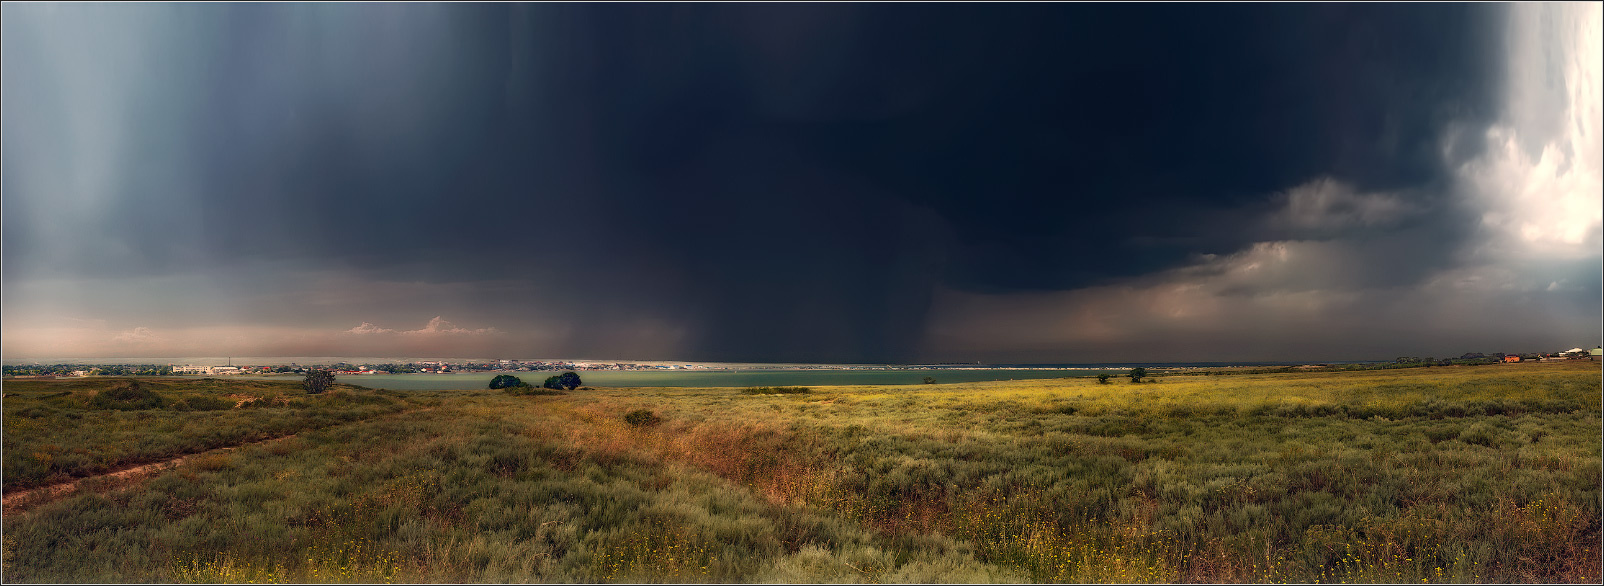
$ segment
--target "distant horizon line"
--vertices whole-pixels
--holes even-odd
[[[782,367],[831,366],[864,367],[871,366],[892,367],[954,367],[977,366],[1002,367],[1082,367],[1106,365],[1152,365],[1269,366],[1390,362],[1391,358],[1354,359],[1252,360],[1095,361],[1079,362],[966,362],[944,361],[916,362],[804,362],[782,361],[758,362],[701,360],[562,358],[408,357],[339,356],[109,356],[105,357],[60,357],[4,358],[0,363],[8,365],[35,364],[141,364],[208,365],[204,362],[218,362],[217,367],[225,364],[264,365],[313,364],[397,364],[429,362],[484,363],[505,360],[517,362],[559,362],[568,363],[670,365]],[[1440,358],[1458,357],[1464,354],[1457,354]]]
[[[571,363],[677,365],[775,366],[1013,366],[1027,367],[1166,364],[1181,365],[1290,365],[1388,362],[1396,359],[1383,357],[1365,358],[1275,360],[1268,359],[1160,360],[1137,361],[1119,360],[1073,362],[939,361],[905,362],[874,361],[868,362],[746,361],[714,360],[569,357],[540,357],[518,358],[486,357],[402,356],[322,355],[271,356],[255,355],[224,355],[192,356],[98,356],[80,357],[64,356],[0,357],[0,364],[175,364],[197,365],[202,362],[218,361],[224,364],[238,362],[254,365],[313,364],[383,364],[433,362],[480,363],[505,360],[517,362],[564,362]],[[1470,352],[1431,358],[1454,358],[1470,354],[1497,354],[1502,352]],[[1515,353],[1562,353],[1568,350]],[[1585,344],[1572,348],[1590,349]],[[1425,357],[1429,355],[1406,355]]]

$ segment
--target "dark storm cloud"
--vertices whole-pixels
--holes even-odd
[[[555,65],[546,78],[566,88],[551,109],[576,127],[570,140],[599,167],[591,177],[621,239],[639,239],[685,273],[705,333],[698,345],[716,355],[746,358],[770,353],[893,359],[906,356],[935,284],[989,292],[1072,288],[1174,266],[1200,252],[1231,251],[1255,240],[1268,194],[1322,175],[1335,176],[1360,190],[1409,189],[1420,207],[1434,207],[1445,169],[1438,150],[1443,124],[1491,118],[1496,69],[1486,63],[1492,11],[1477,6],[1444,10],[1419,7],[1168,7],[790,6],[782,9],[594,6],[586,10],[575,39],[591,41],[582,57]],[[1450,248],[1459,234],[1445,226],[1423,239],[1421,253]],[[1417,279],[1430,265],[1405,267],[1391,280]],[[1230,220],[1199,225],[1208,216]]]
[[[1443,130],[1452,123],[1481,129],[1496,115],[1500,8],[1486,5],[447,5],[6,6],[6,277],[157,274],[208,265],[259,263],[335,272],[363,282],[494,283],[478,293],[418,293],[436,305],[455,298],[456,321],[564,328],[555,352],[607,355],[652,323],[685,327],[675,356],[691,359],[861,361],[913,359],[937,290],[998,294],[1076,289],[1189,265],[1205,254],[1229,254],[1264,240],[1356,238],[1351,277],[1371,286],[1404,286],[1439,268],[1469,234],[1475,220],[1445,208],[1444,186],[1455,161],[1475,158],[1482,142],[1468,140],[1443,161]],[[1289,215],[1290,190],[1325,177],[1352,193],[1308,200],[1312,216]],[[335,320],[268,301],[229,309],[256,319]],[[367,311],[393,319],[418,310],[399,300],[373,302]]]

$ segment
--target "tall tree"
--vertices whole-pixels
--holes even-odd
[[[320,369],[313,369],[308,371],[303,382],[303,386],[309,394],[318,394],[323,392],[334,383],[335,377],[331,371]]]

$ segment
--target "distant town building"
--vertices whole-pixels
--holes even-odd
[[[246,372],[245,368],[233,366],[207,366],[185,365],[173,365],[173,374],[209,375],[234,374],[242,374]]]

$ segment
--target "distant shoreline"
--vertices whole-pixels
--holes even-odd
[[[616,364],[642,365],[643,370],[999,370],[1102,370],[1118,368],[1191,368],[1270,367],[1386,363],[1392,360],[1227,361],[1113,362],[1051,363],[917,363],[909,364],[875,363],[746,363],[646,360],[518,359],[520,363],[546,362],[574,364],[579,369],[599,369]],[[222,366],[226,364],[254,366],[327,366],[339,364],[360,365],[442,363],[454,365],[495,363],[498,359],[335,357],[189,357],[167,358],[145,357],[94,357],[90,358],[64,358],[6,359],[0,362],[8,366],[39,365],[191,365]]]

